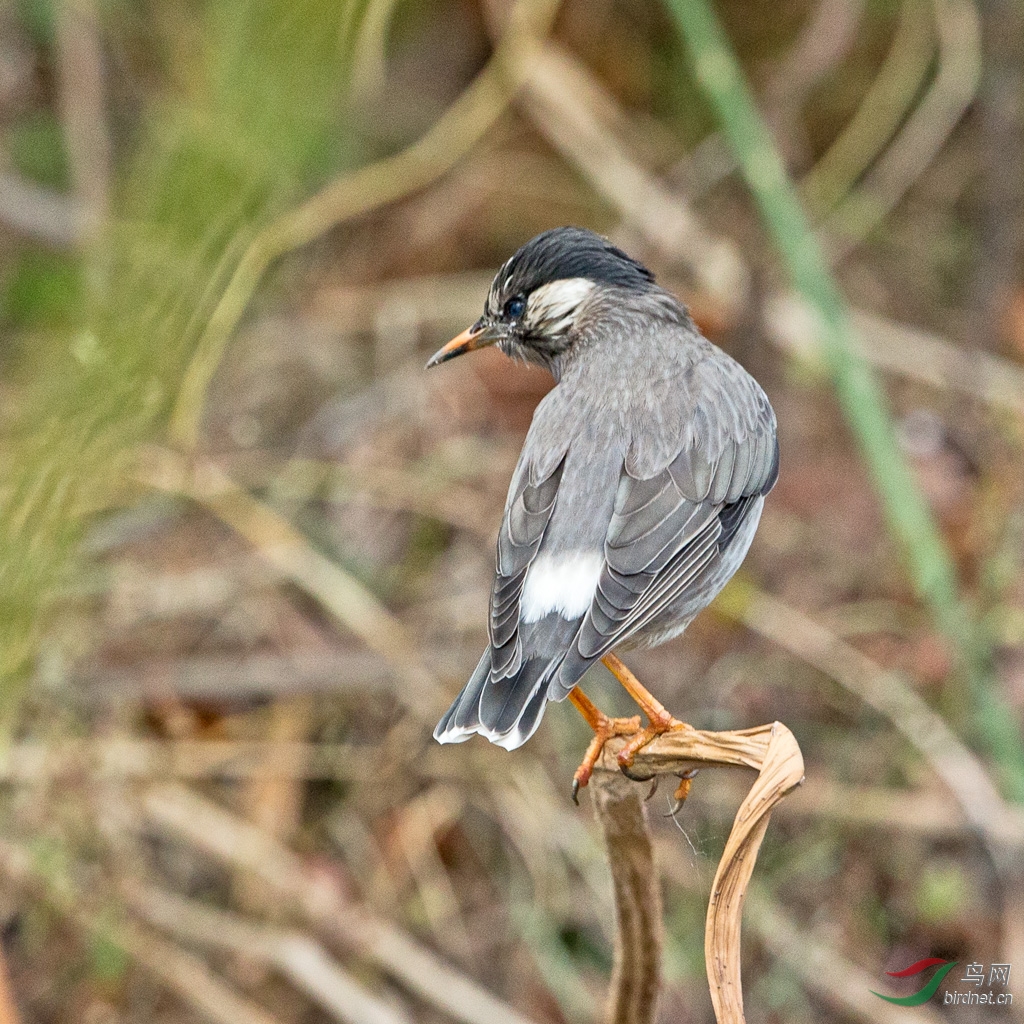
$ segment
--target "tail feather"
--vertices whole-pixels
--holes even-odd
[[[469,680],[435,728],[433,735],[438,742],[443,744],[464,742],[480,730],[479,706],[481,693],[488,680],[491,666],[491,653],[489,647],[484,653]]]
[[[491,733],[486,735],[493,743],[510,751],[516,749],[528,741],[539,726],[548,702],[547,693],[549,671],[545,671],[535,684],[529,697],[518,709],[515,719],[507,731],[501,734]]]
[[[547,701],[547,691],[552,664],[544,658],[527,660],[514,676],[495,680],[490,677],[490,648],[484,654],[475,671],[434,731],[434,738],[441,743],[463,742],[476,732],[507,750],[516,749],[528,740],[539,726]]]

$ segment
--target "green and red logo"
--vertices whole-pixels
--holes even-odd
[[[957,965],[958,961],[948,961],[935,957],[930,957],[918,961],[903,970],[885,973],[894,978],[903,978],[916,976],[936,966],[941,965],[926,984],[917,992],[905,997],[895,997],[876,992],[871,993],[886,1001],[901,1006],[919,1006],[934,996],[940,984],[951,969]]]

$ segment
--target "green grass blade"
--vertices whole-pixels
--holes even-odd
[[[988,644],[958,593],[956,569],[927,504],[897,444],[893,421],[881,388],[870,369],[853,350],[853,328],[845,302],[767,128],[758,111],[734,53],[708,0],[665,0],[689,50],[699,84],[706,95],[757,204],[765,226],[781,254],[792,283],[819,318],[822,353],[843,410],[863,454],[884,509],[889,528],[902,545],[913,584],[955,650],[968,682],[980,737],[1001,768],[1004,783],[1015,799],[1024,800],[1024,747],[1018,727],[992,684]]]

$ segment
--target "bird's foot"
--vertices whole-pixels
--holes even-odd
[[[639,681],[629,668],[612,652],[602,658],[603,663],[637,703],[650,720],[648,726],[638,732],[619,752],[617,756],[619,767],[627,776],[637,781],[646,781],[651,776],[641,776],[630,771],[634,758],[640,750],[658,736],[670,731],[693,728],[687,724],[676,719]]]
[[[654,711],[648,725],[642,729],[636,730],[636,734],[621,748],[617,755],[617,761],[620,769],[629,777],[639,781],[646,781],[650,776],[640,776],[630,770],[637,753],[658,736],[671,731],[676,731],[693,728],[692,726],[677,719],[659,705],[660,711]]]
[[[650,781],[654,775],[640,775],[631,769],[636,754],[656,737],[667,732],[693,728],[676,719],[654,698],[643,689],[643,706],[649,720],[647,727],[641,727],[640,715],[624,718],[611,718],[598,709],[578,687],[574,687],[567,696],[594,731],[594,737],[573,777],[572,790],[573,801],[578,804],[578,791],[587,785],[607,740],[614,736],[626,736],[631,737],[617,754],[618,767],[625,775],[635,781]],[[694,773],[688,773],[675,792],[675,810],[681,806],[689,790],[689,780]],[[621,663],[614,659],[613,666],[632,677]]]
[[[639,715],[626,718],[611,718],[598,711],[596,720],[590,722],[595,734],[588,747],[581,763],[574,774],[572,786],[572,800],[578,805],[578,792],[588,784],[606,741],[616,735],[632,735],[641,729]]]

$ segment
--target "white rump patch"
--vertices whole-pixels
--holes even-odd
[[[586,614],[594,595],[604,562],[603,555],[598,552],[576,551],[553,555],[540,554],[528,569],[521,602],[521,622],[528,623],[538,621],[555,610],[568,621]]]
[[[569,329],[579,306],[595,287],[594,282],[584,278],[566,278],[549,283],[534,290],[529,296],[527,318],[533,324],[543,324],[546,331],[550,333],[557,333]]]

